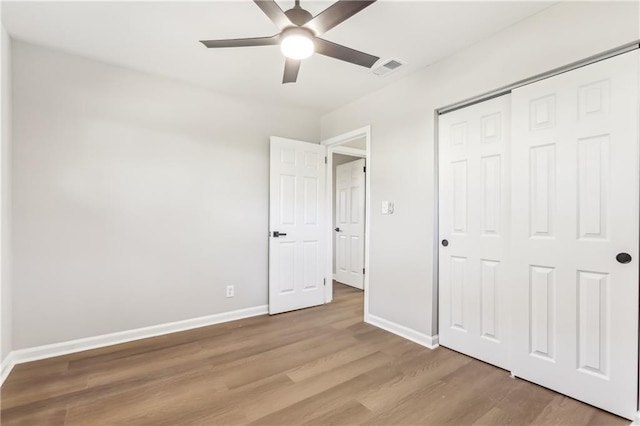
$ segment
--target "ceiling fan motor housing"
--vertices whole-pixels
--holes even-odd
[[[294,24],[298,26],[301,26],[305,24],[310,21],[313,17],[309,12],[302,8],[298,6],[288,10],[284,12],[288,19]]]
[[[315,34],[309,29],[301,27],[289,27],[282,31],[281,35],[282,39],[292,35],[298,35],[312,40],[315,38]]]

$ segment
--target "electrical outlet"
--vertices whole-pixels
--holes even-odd
[[[234,297],[234,286],[232,285],[228,285],[226,288],[226,297],[229,298]]]

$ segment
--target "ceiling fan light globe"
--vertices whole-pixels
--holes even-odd
[[[312,39],[305,34],[289,34],[284,37],[281,43],[281,52],[288,58],[298,60],[305,59],[311,56],[314,52],[314,44]]]

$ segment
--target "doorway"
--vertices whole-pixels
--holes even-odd
[[[327,147],[327,207],[327,239],[329,246],[326,268],[328,277],[344,281],[349,281],[346,277],[351,276],[351,282],[343,283],[364,290],[364,304],[365,320],[368,314],[369,252],[370,208],[370,127],[367,126],[324,141],[321,144]],[[345,178],[349,169],[349,179],[354,176],[353,182],[358,182],[357,171],[360,166],[364,177],[364,197],[360,197],[356,192],[343,191],[341,198],[339,193],[340,183],[336,176],[341,172]],[[360,212],[351,205],[361,198],[364,209],[364,215]],[[333,286],[326,286],[326,302],[333,300]],[[365,220],[360,232],[357,225],[352,227],[345,222],[360,222]],[[353,284],[359,281],[355,272],[360,272],[362,287]],[[342,275],[337,267],[339,264],[344,270]],[[349,186],[351,182],[342,182],[343,186]],[[355,259],[362,258],[358,261],[351,261],[352,256]],[[357,254],[357,247],[361,247],[361,252]],[[338,256],[343,256],[342,263]],[[341,209],[343,225],[340,218]],[[360,237],[362,244],[357,242]],[[340,202],[344,203],[340,209]],[[352,250],[350,242],[354,244]]]
[[[364,286],[364,230],[365,222],[364,218],[366,159],[354,156],[334,153],[332,170],[333,182],[333,241],[333,280],[339,283],[363,290]]]

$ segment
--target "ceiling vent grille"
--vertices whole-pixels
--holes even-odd
[[[385,76],[391,73],[396,71],[406,64],[402,61],[396,58],[392,58],[382,62],[381,65],[375,67],[372,71],[375,75],[381,76]]]

